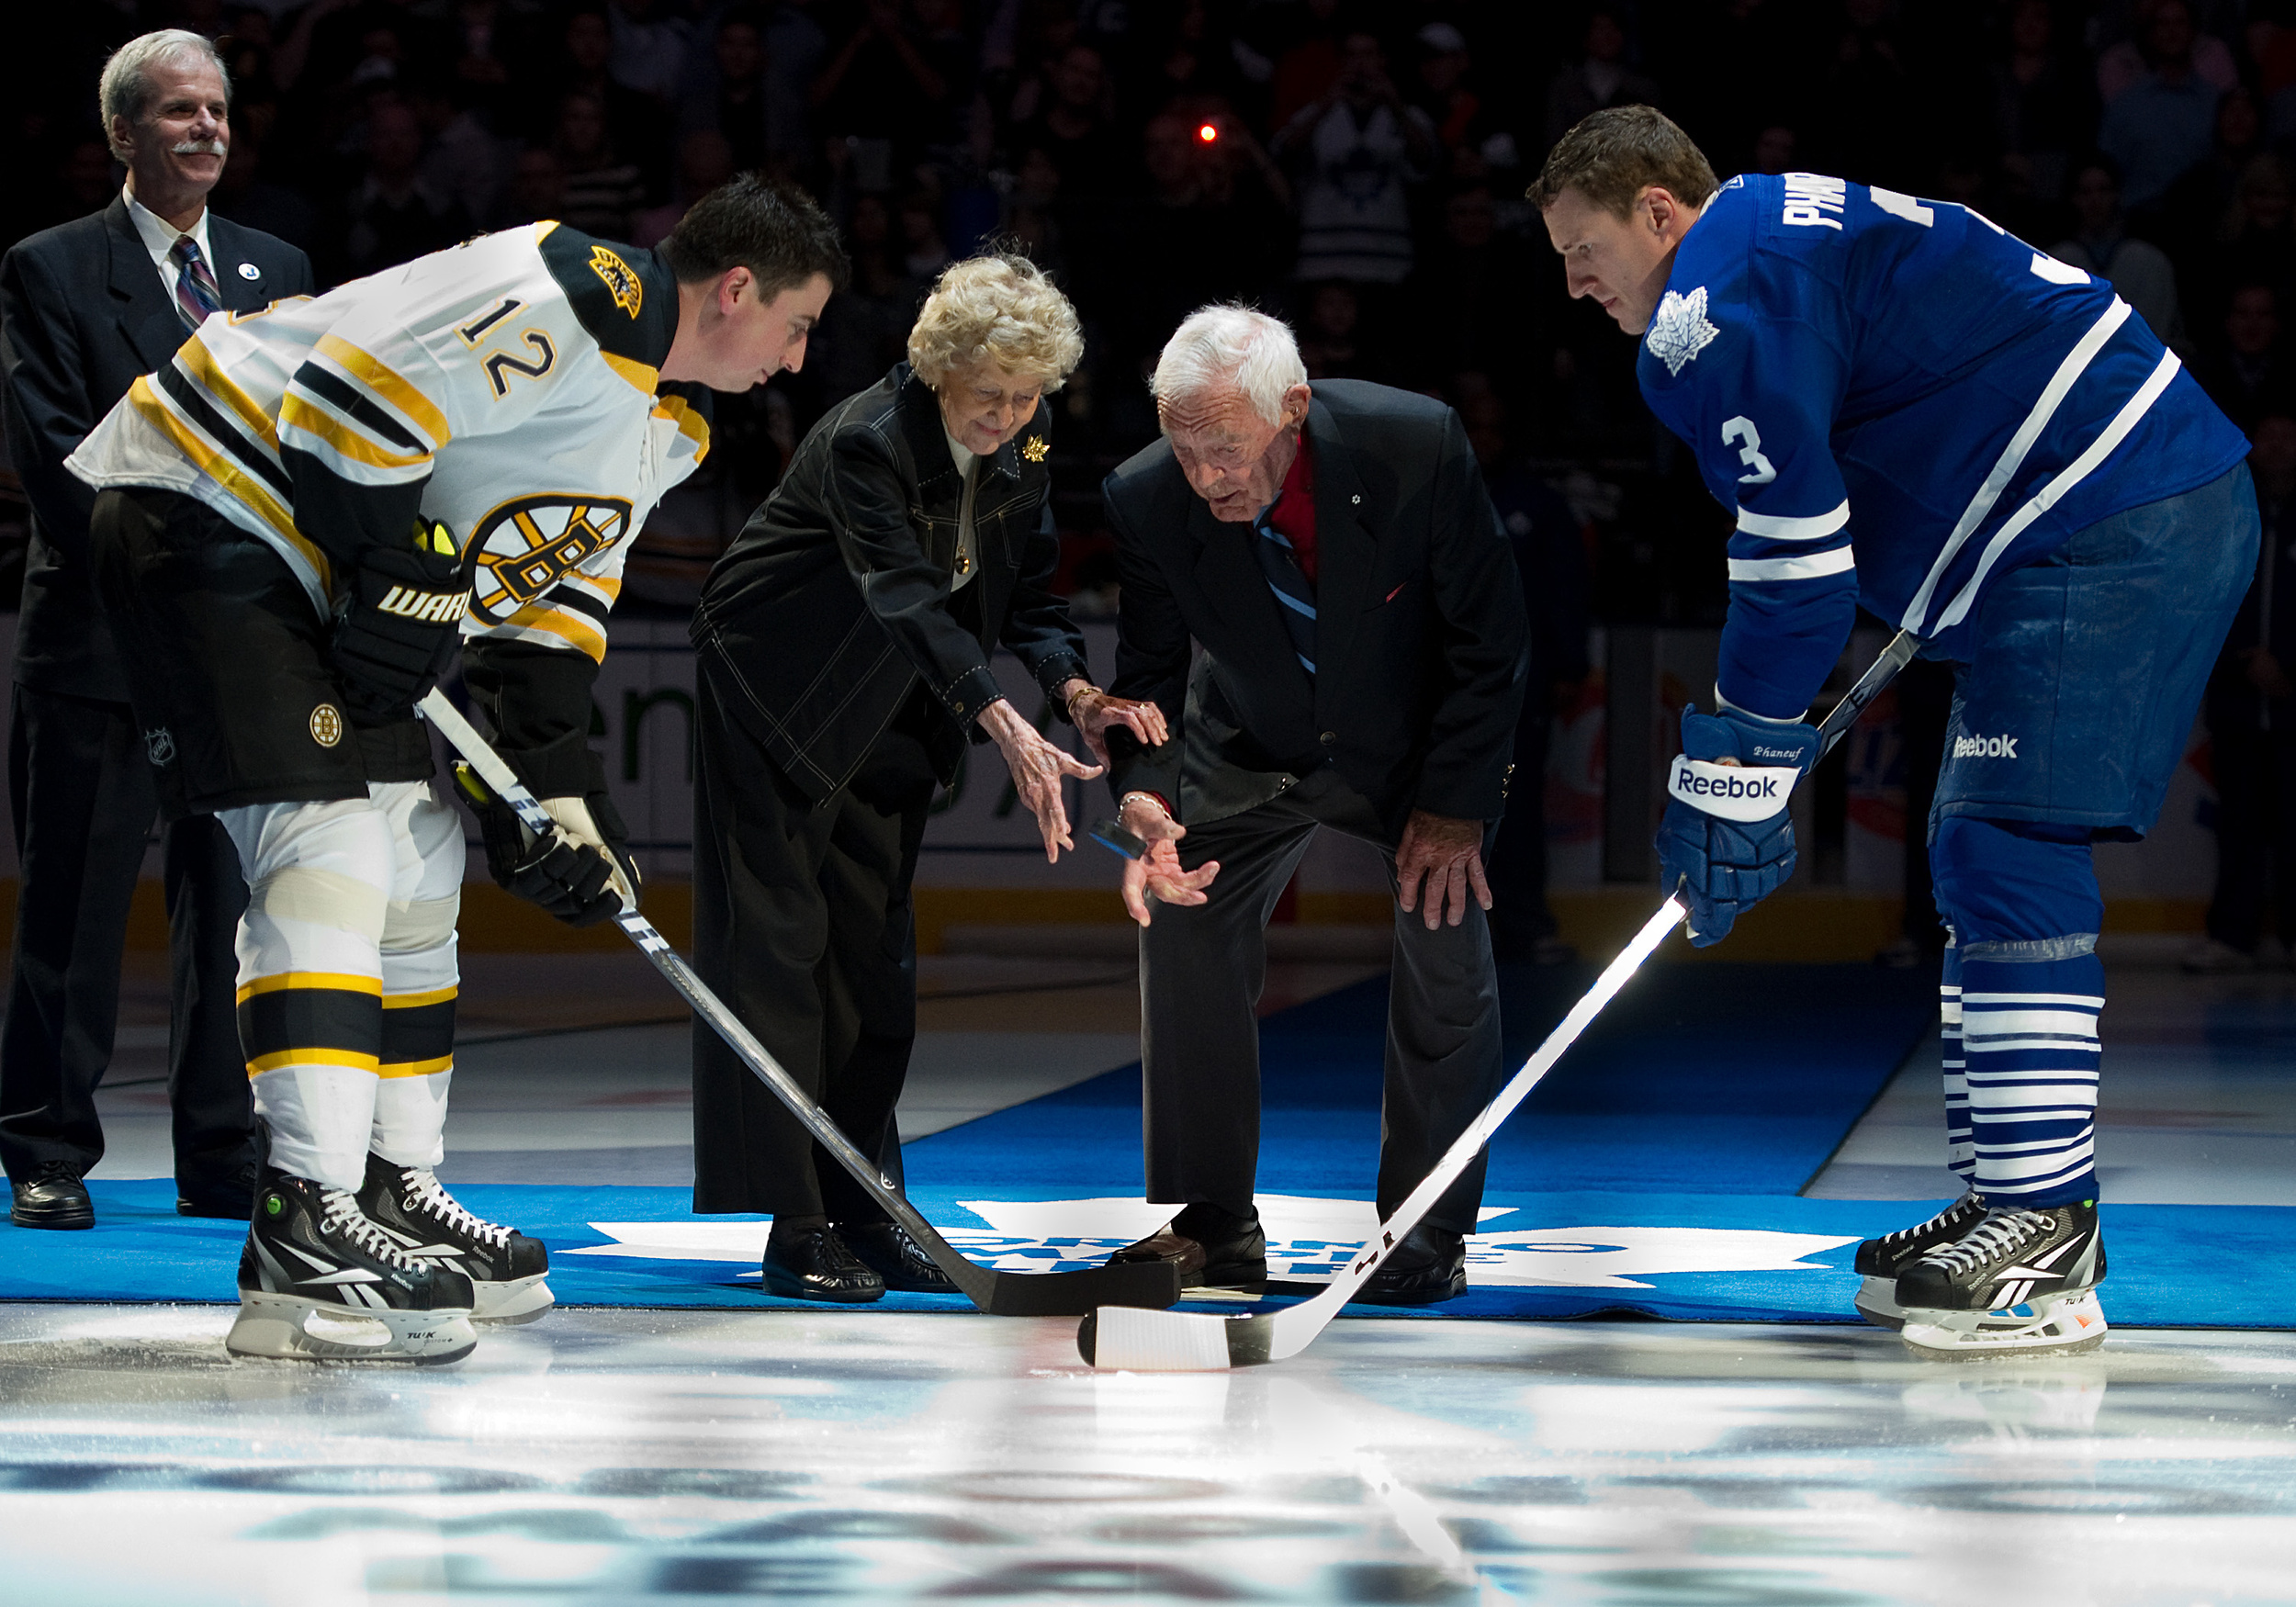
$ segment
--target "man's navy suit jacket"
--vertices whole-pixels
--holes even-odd
[[[8,449],[31,506],[32,521],[15,666],[16,680],[33,690],[125,703],[126,683],[90,587],[87,545],[94,490],[64,469],[63,461],[139,378],[172,359],[189,333],[120,197],[103,210],[25,238],[0,258],[0,374],[5,376]],[[244,312],[315,289],[310,264],[300,249],[210,213],[208,227],[211,265],[225,312]]]

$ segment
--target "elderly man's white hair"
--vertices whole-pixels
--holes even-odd
[[[1308,377],[1292,331],[1279,320],[1239,305],[1214,305],[1199,309],[1181,323],[1162,350],[1152,381],[1152,391],[1159,410],[1212,389],[1236,388],[1262,420],[1270,424],[1281,423],[1284,395],[1293,387],[1306,383]]]
[[[99,108],[107,143],[114,157],[125,163],[130,155],[113,133],[114,118],[124,118],[131,128],[143,118],[152,96],[149,69],[190,54],[212,63],[229,94],[229,70],[212,43],[201,35],[183,29],[165,29],[141,35],[118,48],[106,62],[99,83]]]

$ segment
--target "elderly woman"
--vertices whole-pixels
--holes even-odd
[[[952,780],[967,742],[996,744],[1052,860],[1072,843],[1062,798],[1064,778],[1099,775],[1044,738],[1005,698],[987,664],[995,645],[1008,646],[1105,763],[1104,732],[1120,724],[1152,745],[1166,736],[1156,708],[1109,698],[1090,681],[1082,638],[1049,586],[1058,551],[1048,503],[1049,392],[1057,388],[1083,352],[1075,309],[1038,268],[1019,256],[984,256],[951,265],[926,301],[908,340],[909,361],[828,413],[802,443],[782,480],[713,571],[693,624],[698,655],[695,938],[698,969],[860,1149],[900,1177],[895,1115],[916,1030],[911,882],[934,787]],[[696,1028],[694,1070],[695,1211],[772,1214],[762,1274],[770,1293],[824,1300],[870,1302],[888,1288],[948,1291],[951,1285],[706,1028]]]

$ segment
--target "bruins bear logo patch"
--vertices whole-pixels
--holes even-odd
[[[593,245],[589,265],[606,287],[614,303],[635,321],[638,317],[642,307],[643,290],[642,283],[636,272],[622,257],[603,245]]]
[[[343,737],[344,727],[342,714],[333,704],[322,702],[315,707],[310,717],[310,731],[314,741],[321,747],[331,749],[339,744]]]

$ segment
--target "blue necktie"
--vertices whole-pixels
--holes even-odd
[[[220,310],[219,292],[194,239],[188,235],[179,237],[171,252],[179,268],[176,294],[178,310],[187,327],[196,331],[206,317]]]
[[[1270,523],[1273,505],[1256,521],[1254,546],[1300,661],[1311,678],[1316,673],[1315,652],[1316,611],[1313,590],[1299,566],[1292,544]]]

